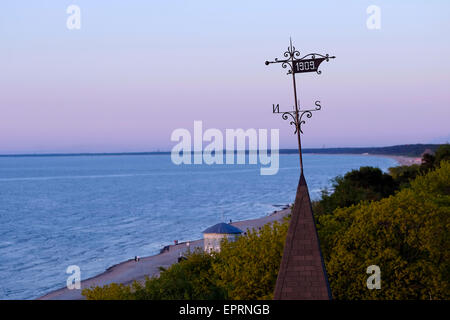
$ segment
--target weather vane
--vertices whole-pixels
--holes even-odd
[[[315,101],[315,109],[300,110],[297,95],[295,73],[315,72],[321,74],[318,68],[321,63],[336,57],[312,53],[301,57],[300,52],[295,49],[291,39],[289,48],[284,54],[284,59],[275,59],[275,61],[265,61],[266,66],[272,63],[281,63],[282,67],[288,69],[287,75],[292,74],[294,94],[294,111],[279,112],[279,105],[273,105],[273,113],[281,113],[284,120],[291,120],[289,124],[294,125],[298,140],[300,167],[300,178],[294,203],[291,213],[291,218],[288,229],[284,248],[274,292],[274,299],[278,300],[283,299],[293,300],[298,299],[331,299],[331,293],[316,228],[309,194],[305,178],[303,174],[303,167],[301,141],[301,125],[305,123],[304,117],[311,118],[313,112],[321,109],[320,101]]]
[[[303,166],[301,142],[301,132],[302,134],[301,125],[305,123],[304,116],[308,118],[312,118],[312,112],[317,111],[321,109],[320,101],[315,101],[315,109],[300,110],[299,105],[299,101],[297,97],[296,82],[295,74],[299,73],[316,72],[317,74],[321,74],[321,70],[318,70],[320,64],[324,61],[328,61],[335,58],[335,56],[324,55],[313,53],[308,54],[300,58],[300,52],[296,50],[292,43],[292,39],[290,39],[290,45],[284,55],[285,59],[281,59],[275,58],[274,61],[266,61],[265,64],[268,65],[274,63],[281,63],[282,67],[288,69],[287,75],[292,74],[294,94],[294,111],[279,111],[279,105],[273,105],[273,113],[282,113],[282,119],[287,120],[291,119],[290,124],[295,126],[295,132],[297,135],[299,150],[300,166],[301,174],[303,174]]]

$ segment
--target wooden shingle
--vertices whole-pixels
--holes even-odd
[[[303,173],[300,178],[290,224],[288,229],[287,236],[280,268],[277,279],[274,295],[274,300],[326,300],[331,299],[331,294],[329,286],[325,267],[321,253],[319,241],[316,229],[308,189]]]

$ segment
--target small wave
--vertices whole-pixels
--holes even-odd
[[[0,248],[5,248],[13,244],[13,242],[6,241],[4,242],[0,242]]]

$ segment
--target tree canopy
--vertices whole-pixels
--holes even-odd
[[[345,208],[338,208],[331,214],[318,216],[318,228],[333,296],[338,299],[450,299],[449,233],[450,221],[450,162],[441,162],[441,167],[424,175],[420,175],[411,183],[411,187],[402,190],[395,195],[375,202],[364,202]],[[371,265],[377,265],[381,268],[382,290],[368,290],[365,285],[367,275],[364,270]]]
[[[338,176],[333,180],[332,193],[327,190],[322,190],[322,200],[313,204],[313,210],[317,216],[324,213],[330,213],[337,208],[350,206],[364,200],[379,200],[393,194],[397,189],[397,184],[391,175],[382,172],[379,168],[369,167],[361,167],[360,169],[351,171],[342,176]]]

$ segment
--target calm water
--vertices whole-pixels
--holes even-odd
[[[201,230],[223,220],[240,220],[260,217],[277,209],[276,205],[293,202],[298,180],[298,156],[294,155],[280,155],[280,170],[275,176],[261,176],[257,165],[203,165],[179,166],[173,165],[168,155],[31,157],[0,158],[0,299],[31,299],[66,285],[66,267],[74,264],[80,266],[83,279],[96,275],[112,265],[138,255],[143,256],[155,254],[165,245],[172,243],[176,239],[180,241],[202,238]],[[336,155],[305,155],[305,174],[312,199],[318,199],[321,189],[330,185],[330,179],[360,166],[377,166],[384,170],[397,162],[383,157]]]

